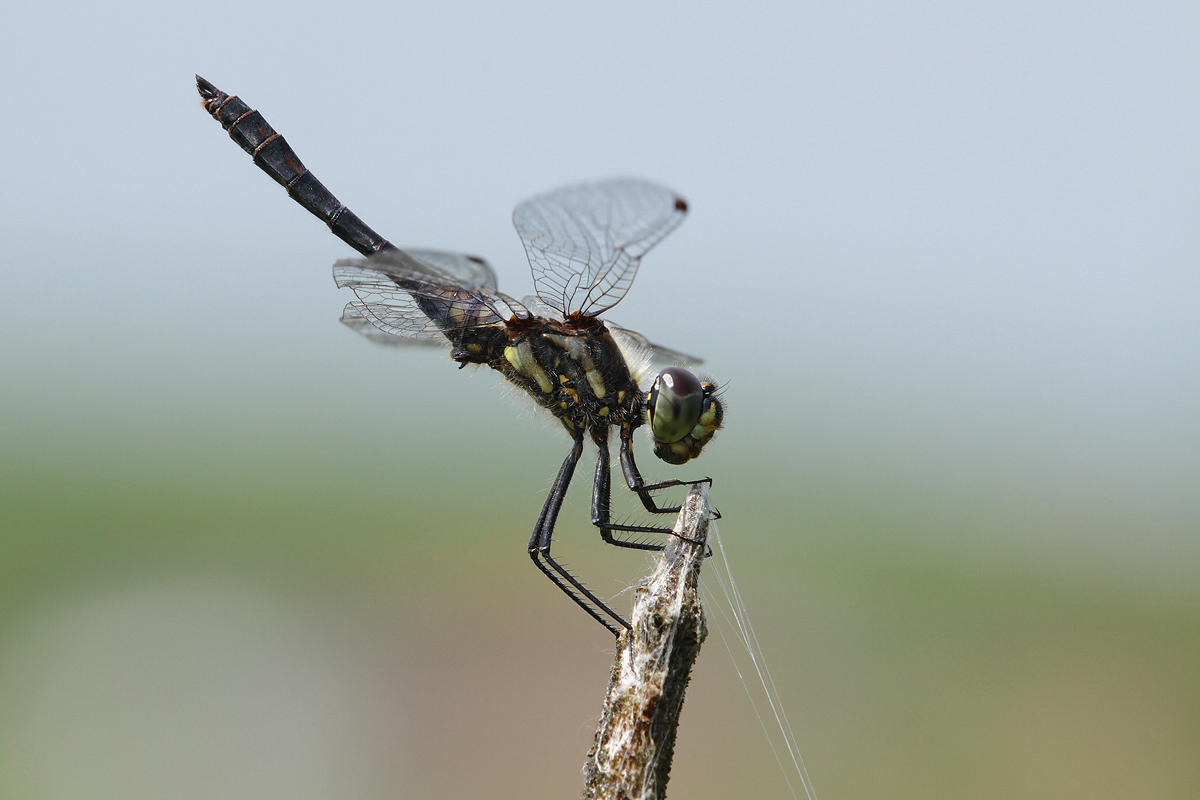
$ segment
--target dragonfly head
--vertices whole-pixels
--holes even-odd
[[[724,412],[722,403],[717,397],[718,388],[716,383],[708,380],[702,381],[689,371],[680,367],[669,367],[659,372],[647,399],[646,414],[655,444],[654,452],[661,459],[675,465],[680,465],[699,455],[702,449],[722,425]]]

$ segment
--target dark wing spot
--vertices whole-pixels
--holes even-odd
[[[675,209],[682,212],[686,212],[688,208],[686,201],[681,197],[676,196],[675,201]]]

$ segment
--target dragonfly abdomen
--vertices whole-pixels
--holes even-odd
[[[293,199],[327,224],[334,234],[365,256],[384,250],[396,249],[389,242],[370,228],[331,193],[303,164],[286,140],[272,128],[262,115],[236,96],[227,94],[197,75],[197,86],[203,100],[205,110],[218,121],[240,147],[253,157],[254,163],[284,187]]]

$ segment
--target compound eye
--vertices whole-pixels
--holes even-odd
[[[647,406],[647,415],[654,439],[665,444],[679,441],[689,434],[696,425],[703,411],[705,397],[704,390],[699,380],[688,370],[678,367],[668,367],[658,374],[651,391]]]

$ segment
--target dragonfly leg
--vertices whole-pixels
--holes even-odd
[[[602,436],[594,433],[593,437],[598,447],[598,458],[593,491],[592,512],[592,522],[600,531],[603,540],[607,543],[626,548],[654,551],[661,551],[665,547],[661,544],[614,538],[613,531],[625,532],[670,534],[672,529],[662,527],[619,524],[610,522],[610,459],[607,438],[607,428]]]
[[[629,629],[629,624],[564,568],[550,554],[553,530],[575,468],[582,454],[583,438],[581,434],[576,436],[574,444],[559,470],[530,539],[528,551],[533,561],[563,592],[614,635],[619,635],[622,629]]]
[[[646,509],[652,513],[678,513],[681,507],[659,507],[650,493],[659,489],[705,482],[711,486],[712,480],[707,477],[698,481],[669,480],[653,484],[645,483],[636,465],[632,449],[631,432],[624,428],[621,435],[620,458],[622,468],[628,487],[637,494]],[[721,519],[720,512],[715,507],[712,511],[712,520]],[[607,448],[602,446],[602,455],[607,461]],[[711,547],[707,547],[705,558],[712,556]]]
[[[649,513],[666,514],[678,514],[680,506],[658,506],[651,493],[661,489],[707,482],[711,485],[711,478],[705,478],[695,481],[673,479],[647,485],[642,477],[634,459],[632,444],[632,433],[627,427],[621,430],[621,441],[619,457],[624,477],[629,489],[636,493],[643,505]]]

